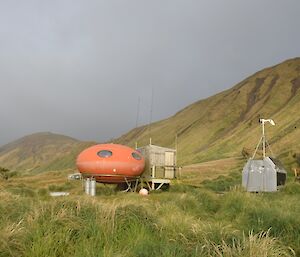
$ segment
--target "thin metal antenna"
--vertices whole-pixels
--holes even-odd
[[[152,86],[151,99],[150,114],[149,127],[148,125],[149,132],[149,136],[151,141],[152,141],[151,136],[151,127],[152,121],[153,109],[154,93],[154,89]]]
[[[255,151],[252,157],[252,159],[254,159],[260,145],[262,140],[262,137],[261,137],[259,142],[256,147]]]
[[[272,155],[272,157],[276,157],[275,156],[270,145],[266,139],[266,141],[267,145]]]
[[[137,112],[136,119],[136,129],[138,126],[139,122],[140,108],[140,95],[138,98]]]
[[[175,162],[175,166],[177,166],[178,151],[178,135],[176,132],[175,141],[175,147],[176,155]]]

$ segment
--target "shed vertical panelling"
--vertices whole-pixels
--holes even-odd
[[[174,163],[175,157],[175,153],[173,152],[165,152],[165,166],[175,166],[175,161]]]
[[[146,178],[164,178],[171,179],[175,178],[176,160],[176,150],[153,145],[147,145],[149,146],[142,147],[137,150],[141,152],[145,159],[146,163],[145,170],[142,176]]]

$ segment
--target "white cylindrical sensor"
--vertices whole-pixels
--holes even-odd
[[[95,196],[96,194],[96,183],[95,179],[91,179],[90,182],[90,194],[91,196]]]
[[[90,178],[87,178],[85,181],[85,192],[88,196],[90,193]]]

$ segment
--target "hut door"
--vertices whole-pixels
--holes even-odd
[[[165,152],[165,166],[174,166],[174,152]]]

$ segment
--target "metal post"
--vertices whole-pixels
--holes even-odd
[[[263,145],[263,158],[267,157],[266,156],[266,144],[265,129],[265,123],[268,122],[273,126],[275,126],[275,122],[271,119],[260,119],[260,121],[262,124],[262,139],[263,143],[262,141]]]
[[[138,127],[139,121],[140,106],[140,97],[138,97],[138,104],[137,109],[136,124],[136,129]]]
[[[152,178],[155,178],[156,176],[156,167],[154,164],[152,167],[152,175],[151,173]]]
[[[263,158],[267,157],[266,156],[266,146],[265,131],[265,123],[266,122],[262,121],[262,131],[263,135],[262,133],[263,141]]]
[[[174,165],[175,163],[175,167],[177,167],[177,163],[178,151],[178,136],[176,132],[175,143],[175,151],[176,151],[174,156],[175,160]]]
[[[261,137],[259,143],[257,145],[253,155],[251,159],[254,159],[260,145],[263,138],[264,137]]]

